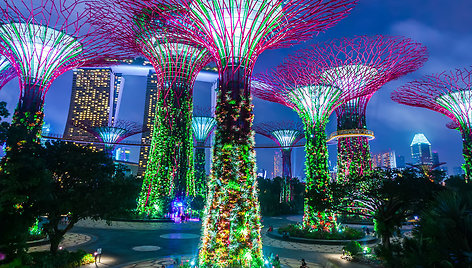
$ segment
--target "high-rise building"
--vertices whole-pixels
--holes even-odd
[[[277,177],[281,177],[283,176],[282,167],[282,156],[280,150],[277,150],[274,155],[274,165],[273,174],[273,178]]]
[[[435,165],[439,165],[440,161],[439,163],[439,156],[437,151],[433,151],[432,154],[432,164]]]
[[[129,161],[130,152],[131,152],[128,148],[124,147],[118,147],[115,151],[115,160],[127,162]]]
[[[397,155],[396,160],[396,162],[397,168],[402,169],[406,168],[406,166],[405,157],[400,155]]]
[[[82,122],[87,122],[87,124],[97,126],[104,126],[113,124],[114,120],[117,116],[119,109],[124,79],[121,74],[114,73],[111,68],[82,68],[75,69],[73,73],[72,90],[70,103],[68,117],[63,137],[66,139],[90,141],[98,140],[92,135],[78,127]]]
[[[141,143],[144,144],[150,144],[151,142],[153,128],[153,124],[155,116],[155,108],[157,104],[158,88],[158,79],[157,75],[154,71],[150,70],[147,78],[147,82],[145,98],[144,116],[143,121],[143,126],[150,130],[142,134]],[[149,146],[141,146],[140,151],[139,160],[138,177],[143,177],[146,167],[148,159],[149,151]]]
[[[381,153],[375,154],[372,157],[372,165],[375,169],[377,167],[384,168],[389,168],[387,169],[397,168],[396,156],[395,151],[389,151]]]
[[[424,134],[420,133],[416,133],[414,137],[410,146],[411,148],[411,155],[413,160],[413,164],[423,164],[432,165],[433,163],[432,159],[431,144],[427,139]]]

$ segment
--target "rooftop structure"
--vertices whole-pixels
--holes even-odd
[[[113,125],[95,125],[90,122],[85,121],[80,123],[79,127],[90,133],[96,137],[100,142],[104,144],[105,148],[105,152],[111,157],[113,156],[113,152],[116,145],[127,137],[141,133],[147,130],[143,126],[133,122],[121,120],[117,120]]]
[[[256,132],[271,139],[280,146],[282,157],[282,176],[284,179],[284,185],[282,185],[281,198],[280,197],[281,202],[288,202],[293,200],[292,189],[291,190],[292,167],[291,158],[292,146],[304,137],[304,131],[303,124],[291,121],[286,122],[272,122],[257,124],[254,128]]]
[[[366,120],[366,110],[368,103],[375,92],[388,82],[418,69],[427,59],[427,52],[426,47],[410,39],[401,37],[378,36],[360,36],[352,38],[342,38],[314,45],[306,55],[313,63],[318,65],[324,70],[322,74],[328,84],[344,89],[355,88],[365,88],[372,93],[350,100],[336,108],[337,122],[337,131],[330,136],[330,140],[337,140],[338,153],[337,162],[337,174],[338,180],[346,180],[349,175],[356,175],[360,177],[371,169],[369,140],[374,138],[373,132],[367,129]]]
[[[46,92],[54,79],[69,70],[83,66],[92,66],[103,63],[110,64],[109,58],[117,59],[122,58],[126,54],[119,50],[104,39],[89,22],[88,12],[84,8],[80,0],[40,0],[36,1],[18,0],[5,0],[0,3],[0,53],[7,58],[15,70],[20,82],[20,100],[13,118],[11,131],[17,131],[16,139],[38,142],[43,121],[43,105]],[[17,144],[16,140],[10,140],[7,144]]]
[[[465,161],[464,167],[466,180],[469,180],[472,173],[472,130],[471,126],[472,114],[472,70],[465,68],[453,71],[440,73],[441,74],[428,75],[419,80],[411,82],[399,88],[392,93],[391,97],[396,102],[412,106],[425,108],[442,113],[458,124],[463,138],[463,154]]]
[[[317,53],[316,47],[310,49],[302,50],[286,58],[283,64],[266,74],[257,75],[253,84],[253,93],[262,99],[282,104],[295,110],[304,122],[306,142],[305,148],[306,154],[306,191],[303,224],[306,228],[311,228],[318,230],[332,231],[335,227],[336,221],[332,212],[324,209],[322,204],[319,209],[316,205],[319,200],[329,200],[331,196],[327,194],[326,187],[330,179],[328,167],[328,153],[326,143],[325,126],[331,113],[339,106],[352,99],[370,93],[371,86],[357,86],[353,84],[349,87],[341,87],[330,83],[330,76],[324,75],[326,70],[318,66],[311,55]]]
[[[215,60],[220,77],[216,113],[217,123],[213,158],[212,173],[209,184],[209,199],[206,206],[201,247],[199,251],[199,267],[215,265],[219,267],[239,266],[248,267],[259,267],[263,266],[259,205],[256,195],[257,189],[253,135],[251,128],[253,118],[250,89],[250,79],[253,67],[259,55],[266,49],[287,46],[305,40],[330,27],[346,16],[357,0],[322,0],[284,1],[260,0],[256,1],[242,0],[204,0],[198,1],[182,0],[168,0],[172,3],[186,10],[176,21],[179,25],[179,31],[207,48]],[[235,209],[234,204],[244,204]],[[175,13],[168,16],[174,17]]]
[[[164,201],[174,197],[180,200],[187,197],[196,195],[193,159],[193,142],[191,125],[193,101],[192,97],[193,85],[198,73],[212,59],[204,47],[181,35],[174,28],[175,20],[162,16],[163,12],[180,14],[184,11],[177,8],[160,6],[160,10],[152,5],[161,1],[130,1],[112,0],[108,2],[96,1],[92,6],[94,17],[94,22],[102,27],[110,42],[116,43],[137,54],[142,54],[154,67],[158,80],[158,93],[157,104],[154,108],[156,112],[151,133],[151,144],[141,192],[138,203],[138,211],[143,214],[157,216],[162,216],[168,212]]]

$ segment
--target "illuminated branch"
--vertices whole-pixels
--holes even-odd
[[[273,122],[258,124],[254,126],[254,131],[271,139],[281,147],[283,172],[282,175],[284,179],[280,199],[281,202],[288,202],[293,200],[291,181],[292,176],[291,159],[292,145],[296,144],[301,139],[304,137],[304,133],[303,124],[291,121],[287,122]]]
[[[378,36],[361,36],[353,38],[343,38],[315,45],[303,55],[320,68],[324,70],[322,76],[326,78],[325,82],[336,87],[347,90],[353,88],[367,88],[371,93],[351,100],[341,105],[336,109],[337,119],[337,132],[334,136],[338,142],[338,150],[337,167],[339,180],[346,180],[350,174],[360,176],[371,170],[370,152],[366,122],[366,107],[374,92],[388,82],[420,68],[427,59],[427,52],[426,47],[407,38],[399,37]],[[351,133],[350,137],[340,134],[347,131]],[[357,132],[358,136],[352,135]]]
[[[472,114],[472,71],[465,68],[438,74],[425,76],[423,79],[411,82],[399,88],[392,93],[391,98],[398,103],[416,107],[421,107],[436,111],[445,115],[458,124],[463,138],[463,154],[465,162],[464,167],[466,180],[468,181],[472,175],[472,130],[471,126]]]
[[[105,152],[111,156],[116,146],[116,144],[128,137],[147,131],[145,127],[134,122],[121,120],[117,120],[113,126],[95,126],[90,124],[90,122],[83,122],[77,127],[79,127],[88,132],[97,138],[100,142],[104,143],[105,147]]]
[[[460,132],[460,124],[455,121],[450,121],[452,122],[448,122],[446,125],[447,128],[455,130],[459,130]]]
[[[11,132],[16,132],[16,140],[7,140],[7,144],[12,145],[22,140],[38,142],[43,120],[43,114],[42,110],[45,95],[53,80],[68,70],[85,66],[93,66],[104,63],[111,64],[107,59],[117,59],[128,55],[108,43],[89,22],[88,14],[79,0],[5,0],[0,3],[0,53],[6,57],[15,69],[20,81],[20,100],[13,118]]]
[[[271,0],[166,0],[181,7],[189,13],[184,13],[175,20],[180,32],[204,46],[214,58],[219,71],[219,85],[216,116],[217,123],[213,158],[212,173],[209,184],[209,193],[206,205],[202,241],[199,253],[199,266],[228,267],[232,266],[245,267],[259,267],[263,266],[259,204],[257,198],[257,186],[255,170],[254,135],[252,128],[253,116],[250,89],[250,77],[258,55],[267,49],[287,46],[308,39],[333,25],[346,16],[357,0],[295,0],[291,1]],[[165,11],[161,13],[172,17],[176,16]]]
[[[176,197],[181,200],[186,196],[192,196],[196,194],[193,157],[192,118],[193,101],[192,96],[193,84],[198,73],[211,59],[210,55],[203,46],[177,33],[174,19],[163,17],[160,12],[177,15],[185,11],[173,7],[159,6],[159,9],[153,6],[159,1],[132,1],[112,0],[107,2],[95,1],[90,7],[94,14],[94,23],[100,26],[110,42],[114,42],[135,53],[144,55],[153,65],[159,80],[159,92],[153,129],[151,135],[151,145],[142,188],[138,204],[138,211],[146,215],[161,216],[167,213],[165,200]]]
[[[13,79],[16,75],[15,69],[13,68],[6,58],[0,55],[0,89],[4,87],[9,81]]]
[[[354,80],[350,87],[342,87],[338,85],[330,85],[332,76],[328,75],[331,70],[325,70],[316,65],[310,58],[311,53],[316,53],[315,49],[306,49],[286,58],[283,63],[269,73],[256,76],[253,83],[253,93],[262,99],[282,104],[295,110],[302,119],[305,125],[306,149],[306,192],[303,224],[304,228],[311,228],[319,230],[332,231],[335,227],[336,221],[332,212],[326,209],[320,204],[318,200],[332,200],[326,188],[330,180],[328,170],[328,154],[326,142],[325,126],[330,115],[340,105],[356,97],[371,93],[370,86],[359,86],[360,80]]]

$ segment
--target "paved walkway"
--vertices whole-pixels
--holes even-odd
[[[82,244],[86,243],[92,240],[92,238],[88,235],[69,232],[64,235],[64,239],[63,240],[59,245],[59,247],[61,247],[65,249],[72,247],[78,246]],[[45,245],[30,247],[28,250],[28,252],[46,251],[50,249],[50,244],[45,244]]]
[[[342,251],[342,246],[334,245],[327,245],[309,244],[285,241],[280,240],[268,237],[266,234],[268,227],[264,227],[261,232],[262,236],[264,251],[266,255],[270,253],[279,254],[282,267],[300,267],[302,257],[306,259],[309,268],[334,267],[344,267],[361,268],[366,266],[345,261],[340,258]],[[183,231],[187,234],[199,235],[201,227],[201,222],[189,222],[180,224],[164,222],[111,222],[110,226],[104,221],[83,220],[76,224],[77,227],[98,229],[121,230],[128,232],[158,230],[178,232]],[[154,258],[150,254],[151,259],[143,259],[125,264],[123,264],[105,254],[102,258],[100,263],[83,266],[84,267],[105,267],[140,268],[154,267],[161,268],[163,264],[166,267],[173,267],[174,258],[170,257],[158,257]],[[286,223],[299,221],[300,215],[294,217],[272,218]],[[190,257],[186,256],[182,257],[180,256],[184,262],[191,262]],[[156,249],[156,252],[160,252],[168,247],[159,245],[161,249]]]
[[[76,227],[92,228],[97,229],[114,229],[137,230],[145,230],[168,229],[175,229],[177,225],[181,230],[190,230],[201,229],[201,221],[180,223],[166,222],[133,222],[111,221],[109,225],[103,220],[93,221],[95,220],[86,219],[88,220],[82,220],[75,224]]]

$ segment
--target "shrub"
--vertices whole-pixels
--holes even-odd
[[[357,255],[363,251],[363,250],[359,242],[355,241],[351,241],[347,243],[346,244],[343,249],[344,249],[346,254],[349,256],[353,256]]]
[[[339,240],[354,240],[362,238],[365,234],[361,231],[353,228],[347,227],[342,228],[335,232],[315,231],[308,229],[303,229],[300,225],[292,224],[287,226],[279,228],[278,231],[279,234],[282,234],[287,231],[290,236],[295,237],[314,239]]]

